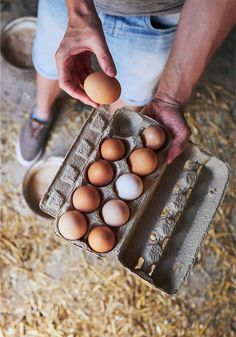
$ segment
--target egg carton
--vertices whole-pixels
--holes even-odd
[[[58,229],[58,222],[60,217],[64,212],[74,209],[72,202],[72,196],[75,190],[80,186],[90,184],[87,178],[87,170],[91,163],[97,160],[102,159],[100,153],[100,146],[104,139],[111,137],[115,137],[120,139],[124,142],[126,150],[125,156],[120,160],[111,163],[115,174],[111,183],[103,187],[96,187],[102,198],[102,203],[99,209],[91,213],[86,214],[90,229],[96,226],[104,225],[101,214],[101,208],[106,201],[113,199],[118,198],[115,189],[115,181],[120,175],[131,172],[128,163],[128,157],[135,148],[144,147],[140,135],[145,127],[158,123],[149,118],[126,109],[121,112],[117,112],[114,116],[108,114],[105,108],[101,108],[92,112],[75,142],[72,146],[59,170],[56,178],[49,190],[46,194],[41,204],[41,208],[47,213],[56,218],[54,225],[54,230],[55,234],[74,245],[101,256],[116,254],[125,237],[124,233],[135,223],[136,219],[141,212],[160,178],[166,166],[164,162],[165,154],[170,144],[171,136],[168,130],[164,127],[167,136],[167,140],[163,147],[158,153],[158,158],[159,164],[155,171],[143,179],[144,187],[144,191],[140,197],[132,201],[126,201],[130,210],[130,214],[129,221],[123,226],[116,228],[112,227],[116,234],[117,241],[114,249],[106,253],[97,253],[92,250],[87,243],[87,235],[79,240],[66,240],[60,233]]]
[[[74,245],[99,256],[113,255],[120,263],[138,276],[155,286],[169,293],[176,293],[188,274],[192,266],[215,213],[224,195],[229,175],[228,165],[224,163],[205,150],[201,149],[189,142],[183,153],[168,168],[164,161],[171,142],[171,135],[167,128],[161,125],[157,121],[136,112],[126,107],[118,110],[113,116],[107,112],[106,107],[93,109],[75,141],[67,153],[63,162],[50,186],[41,201],[40,206],[43,211],[55,218],[53,228],[56,235]],[[118,228],[112,227],[116,234],[117,239],[116,246],[109,252],[100,254],[91,250],[87,242],[87,235],[79,240],[68,240],[60,235],[58,228],[58,221],[64,212],[74,209],[72,203],[72,196],[75,190],[82,185],[89,184],[87,177],[87,170],[91,163],[101,158],[100,151],[100,146],[103,140],[110,137],[120,138],[126,146],[126,154],[121,160],[111,163],[115,173],[113,181],[105,187],[97,187],[102,197],[102,203],[99,209],[86,215],[89,225],[89,232],[94,226],[104,225],[101,213],[102,206],[107,201],[118,197],[115,188],[115,181],[120,175],[130,172],[128,157],[133,150],[143,146],[141,134],[146,127],[155,124],[159,125],[165,129],[167,140],[163,147],[157,152],[159,164],[154,173],[142,178],[144,185],[144,192],[138,199],[131,201],[125,201],[128,205],[131,213],[129,220],[126,224]]]

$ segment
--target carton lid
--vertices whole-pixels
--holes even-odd
[[[190,142],[180,157],[175,160],[173,164],[169,165],[164,173],[160,182],[135,228],[130,231],[122,247],[118,256],[120,263],[133,272],[150,283],[170,294],[176,293],[186,278],[190,270],[194,263],[202,242],[206,235],[215,214],[224,196],[229,177],[229,169],[228,165],[205,151],[200,149],[195,145]],[[171,198],[175,197],[175,201],[178,194],[175,190],[177,181],[181,181],[181,175],[183,175],[183,168],[191,158],[191,161],[200,163],[202,166],[196,181],[184,205],[184,209],[180,210],[180,216],[171,224],[172,217],[162,216],[167,205],[170,205]]]

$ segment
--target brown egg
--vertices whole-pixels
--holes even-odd
[[[130,212],[129,208],[125,202],[119,199],[114,199],[105,203],[102,209],[102,215],[105,223],[111,226],[118,227],[124,225],[128,220],[130,216]]]
[[[92,184],[96,186],[105,186],[111,182],[113,178],[114,174],[112,166],[105,160],[100,160],[96,161],[89,167],[88,172],[88,178],[91,184]]]
[[[72,210],[74,211],[69,211],[65,213],[61,216],[59,220],[58,227],[60,234],[67,239],[72,240],[77,240],[84,236],[87,230],[88,225],[85,216],[83,215],[78,211]]]
[[[115,246],[116,242],[116,237],[114,232],[109,227],[105,226],[100,226],[93,228],[90,232],[88,236],[88,242],[90,247],[95,251],[100,253],[104,253],[110,251]]]
[[[119,83],[118,80],[107,75],[103,72],[102,71],[98,71],[91,74],[85,79],[84,84],[84,89],[89,98],[95,102],[99,104],[110,104],[116,101],[120,96],[121,92],[121,88]]]
[[[74,207],[79,211],[87,213],[95,211],[99,206],[101,201],[101,198],[99,193],[95,187],[91,186],[82,186],[75,190],[72,198]]]
[[[136,174],[140,176],[145,176],[150,174],[156,169],[158,162],[157,156],[156,155],[154,151],[148,148],[139,148],[135,150],[134,150],[129,157],[129,160],[128,160],[131,171]]]
[[[164,144],[166,140],[166,135],[164,129],[157,125],[151,125],[144,130],[141,136],[144,144],[145,146],[154,150],[157,150],[161,148]]]
[[[122,159],[125,153],[125,147],[123,142],[122,141],[122,140],[115,138],[109,138],[102,142],[101,149],[100,149],[102,157],[107,160],[112,161],[116,161]]]

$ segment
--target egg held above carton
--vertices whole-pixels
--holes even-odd
[[[131,217],[127,224],[117,230],[117,244],[111,252],[99,255],[112,254],[117,257],[120,263],[140,277],[157,287],[169,293],[175,293],[182,284],[193,264],[202,241],[206,234],[213,217],[223,197],[228,179],[228,166],[207,152],[199,149],[196,145],[189,143],[182,155],[166,168],[163,162],[166,151],[169,145],[168,141],[159,153],[162,164],[150,176],[144,177],[144,192],[141,197],[128,203],[131,211]],[[124,140],[128,150],[124,159],[113,163],[116,176],[110,185],[98,189],[104,199],[118,198],[113,185],[120,174],[129,172],[127,158],[134,148],[142,146],[141,133],[144,128],[158,123],[127,108],[119,109],[114,116],[109,115],[104,108],[93,110],[83,127],[79,135],[65,157],[64,161],[55,178],[41,202],[41,207],[43,211],[55,217],[54,228],[55,233],[62,237],[58,230],[58,218],[66,211],[72,209],[71,198],[75,189],[83,184],[88,183],[86,175],[86,167],[100,156],[99,150],[102,140],[108,137],[117,137]],[[104,224],[99,210],[87,215],[91,227]],[[91,251],[86,242],[88,237],[84,237],[84,241],[77,240],[69,242],[86,250]],[[169,130],[165,130],[168,136],[170,141]]]

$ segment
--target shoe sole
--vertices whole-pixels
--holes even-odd
[[[36,156],[33,160],[29,161],[25,160],[22,155],[21,148],[20,150],[20,145],[19,140],[16,145],[16,155],[18,162],[22,165],[26,167],[32,166],[34,164],[40,159],[44,152],[43,148]]]

